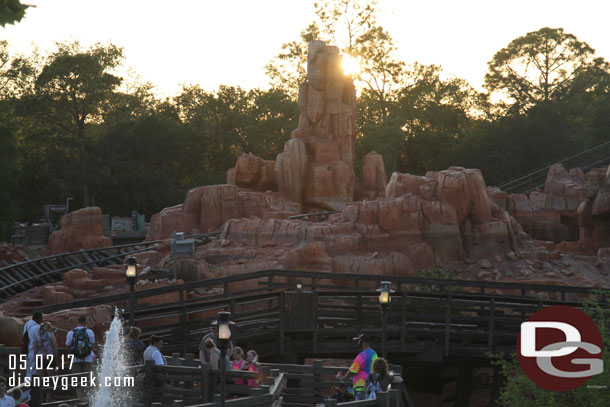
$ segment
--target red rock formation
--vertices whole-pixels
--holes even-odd
[[[365,155],[362,160],[362,167],[359,181],[356,186],[355,195],[355,200],[361,200],[366,199],[371,200],[385,196],[385,191],[387,179],[383,157],[379,154],[373,151]]]
[[[0,344],[10,347],[17,347],[21,345],[21,341],[23,333],[23,328],[25,320],[21,318],[17,318],[9,316],[5,316],[3,312],[0,311],[0,327],[3,329],[0,329]]]
[[[472,258],[490,258],[499,253],[505,253],[520,249],[521,228],[516,222],[489,200],[484,181],[479,171],[454,167],[448,170],[419,177],[406,174],[394,174],[387,188],[389,197],[372,201],[358,201],[346,205],[341,214],[326,221],[313,224],[307,221],[282,219],[232,219],[225,224],[222,239],[260,251],[267,247],[287,247],[278,253],[284,267],[322,269],[345,272],[360,272],[378,270],[382,274],[408,274],[440,264]]]
[[[23,245],[12,245],[4,242],[0,242],[0,261],[4,260],[8,263],[11,264],[15,261],[19,262],[24,261],[25,254]]]
[[[194,188],[188,192],[183,204],[163,209],[160,213],[153,215],[146,240],[168,239],[173,232],[184,232],[188,234],[218,230],[227,220],[235,218],[256,216],[261,217],[277,215],[281,217],[290,214],[295,214],[298,210],[298,206],[279,194],[272,192],[263,193],[243,190],[239,190],[236,185],[215,185]]]
[[[511,215],[515,217],[523,227],[524,231],[536,239],[556,242],[575,241],[579,238],[578,215],[578,208],[586,196],[586,187],[584,182],[588,177],[579,169],[572,169],[568,173],[561,164],[554,164],[549,170],[545,183],[544,191],[534,191],[529,194],[529,198],[522,194],[511,194],[507,201],[507,209]]]
[[[275,161],[269,160],[265,160],[251,154],[242,154],[237,160],[235,167],[230,169],[227,174],[227,184],[232,184],[241,187],[263,192],[268,191],[277,191],[277,183],[275,177]]]
[[[109,238],[103,236],[102,229],[102,216],[101,209],[97,207],[84,208],[67,214],[61,217],[61,230],[52,233],[49,237],[49,250],[51,254],[74,251],[81,249],[91,249],[111,246],[112,242]]]
[[[341,58],[338,48],[328,46],[322,41],[314,41],[309,44],[307,79],[299,88],[299,104],[300,110],[299,127],[291,133],[291,140],[286,143],[283,153],[277,156],[275,169],[279,192],[307,207],[330,209],[341,209],[345,203],[352,201],[355,187],[354,162],[355,154],[355,108],[356,104],[355,91],[351,77],[344,75],[341,66]]]

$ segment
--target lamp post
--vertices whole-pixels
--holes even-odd
[[[387,281],[381,281],[381,288],[375,290],[380,293],[379,298],[380,307],[382,312],[382,356],[387,359],[386,344],[386,332],[387,312],[391,299],[391,295],[389,295],[395,291],[391,289],[391,282]]]
[[[129,319],[130,326],[134,326],[135,293],[134,289],[137,278],[137,263],[135,257],[131,256],[127,259],[126,266],[126,278],[130,286],[130,321]]]
[[[231,312],[219,312],[217,320],[214,325],[218,325],[218,345],[221,352],[220,365],[220,373],[221,387],[220,394],[220,407],[225,407],[226,370],[226,355],[231,336],[231,325],[235,324],[230,320]]]

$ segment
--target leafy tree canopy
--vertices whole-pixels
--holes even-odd
[[[485,86],[491,93],[504,100],[504,110],[510,109],[515,112],[522,112],[539,102],[560,99],[577,87],[583,90],[589,89],[596,81],[595,77],[608,72],[608,64],[601,58],[595,57],[593,49],[587,44],[578,40],[574,35],[565,33],[563,29],[546,27],[517,38],[509,43],[506,47],[497,52],[488,64],[488,72],[485,77]]]
[[[36,6],[26,5],[28,4],[23,4],[18,0],[0,0],[0,26],[5,27],[6,24],[14,24],[20,21],[25,16],[25,12],[27,8]]]

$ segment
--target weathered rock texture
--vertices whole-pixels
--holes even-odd
[[[523,194],[510,194],[506,199],[506,208],[518,221],[526,232],[536,239],[558,243],[566,241],[577,241],[579,237],[578,214],[578,207],[585,197],[584,175],[580,169],[574,169],[569,172],[560,164],[555,164],[549,170],[543,191],[533,191],[527,196]]]
[[[276,160],[275,169],[278,190],[294,201],[301,203],[305,211],[311,208],[334,209],[342,209],[345,204],[353,200],[355,184],[355,176],[354,172],[356,103],[355,91],[351,77],[344,75],[341,66],[341,57],[338,48],[326,45],[323,41],[312,41],[309,46],[307,73],[307,81],[300,86],[298,103],[300,108],[299,127],[291,133],[291,139],[285,145],[283,153],[279,154]]]
[[[480,171],[454,167],[422,177],[394,173],[386,189],[387,197],[372,201],[346,203],[342,213],[324,222],[314,223],[284,219],[232,219],[226,223],[222,238],[230,242],[259,250],[272,247],[284,247],[279,259],[285,267],[323,269],[343,272],[393,274],[409,274],[446,262],[459,261],[468,258],[484,258],[521,249],[519,237],[521,229],[514,219],[494,205],[490,200]]]
[[[107,247],[112,245],[111,240],[103,235],[102,228],[102,213],[100,208],[96,207],[88,207],[64,215],[61,219],[61,230],[52,233],[49,237],[49,250],[51,254],[73,251],[80,249],[89,249]]]
[[[379,154],[373,151],[365,155],[362,160],[362,167],[359,181],[356,186],[355,196],[355,200],[373,200],[385,196],[385,191],[387,179],[383,157]]]
[[[160,213],[153,215],[147,237],[148,240],[166,239],[174,232],[184,232],[188,234],[218,230],[228,219],[246,217],[286,216],[298,213],[298,206],[277,193],[269,192],[265,193],[241,190],[235,185],[214,185],[194,188],[189,191],[183,204],[163,209]]]
[[[24,257],[26,257],[26,253],[24,251],[24,247],[21,245],[12,245],[4,242],[0,242],[0,261],[5,260],[7,263],[12,264],[14,260],[19,262],[24,261]]]
[[[237,185],[239,187],[245,188],[258,191],[277,191],[277,183],[275,177],[275,161],[269,160],[265,160],[250,153],[241,155],[237,160],[235,167],[228,170],[227,175],[227,184]]]

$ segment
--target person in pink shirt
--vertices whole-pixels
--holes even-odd
[[[257,353],[253,350],[249,350],[247,353],[247,357],[246,362],[242,368],[242,370],[246,370],[252,372],[258,372],[259,370],[260,363],[258,362],[258,358]],[[248,379],[248,386],[255,387],[259,384],[257,379]]]
[[[243,359],[243,350],[239,347],[234,347],[232,357],[232,366],[233,370],[239,371],[243,368],[247,361]],[[235,378],[235,385],[245,385],[245,378]]]

